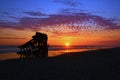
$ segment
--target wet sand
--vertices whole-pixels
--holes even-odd
[[[49,50],[48,53],[48,57],[53,57],[58,56],[64,54],[66,54],[70,52],[81,52],[91,50],[96,50],[97,48],[81,49],[69,49],[65,48],[67,49],[55,50]],[[9,51],[6,53],[0,53],[0,61],[4,60],[13,59],[19,59],[20,57],[20,55],[16,54],[18,52],[9,52]]]
[[[0,61],[0,80],[120,80],[120,48],[112,48],[110,49],[105,49],[89,51],[79,52],[73,52],[69,53],[54,57],[43,59],[16,59]]]

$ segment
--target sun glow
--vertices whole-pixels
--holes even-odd
[[[66,43],[65,45],[67,46],[67,47],[71,45],[67,42]]]

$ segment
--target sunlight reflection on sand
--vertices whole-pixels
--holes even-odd
[[[66,53],[66,54],[70,52],[79,52],[91,50],[96,50],[94,49],[66,49],[64,50],[56,50],[48,51],[48,57],[52,57],[64,54]],[[0,60],[14,59],[18,58],[17,59],[20,57],[19,56],[19,55],[15,53],[17,52],[12,52],[10,53],[6,53],[0,54]]]
[[[91,50],[96,50],[94,49],[66,49],[64,50],[59,50],[53,51],[49,51],[48,56],[51,57],[52,57],[64,54],[67,53],[65,54],[72,52],[79,52]]]

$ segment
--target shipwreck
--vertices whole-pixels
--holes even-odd
[[[48,57],[48,46],[47,42],[48,38],[46,34],[38,32],[35,32],[37,33],[33,36],[31,37],[33,38],[24,44],[18,47],[20,49],[19,52],[16,53],[20,55],[20,58],[25,58],[38,57]]]

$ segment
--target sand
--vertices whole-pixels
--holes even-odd
[[[10,60],[0,61],[0,80],[120,80],[120,49],[119,47],[117,48],[105,49],[89,51],[82,52],[70,53],[65,54],[55,57],[51,58],[35,59],[14,59]]]

